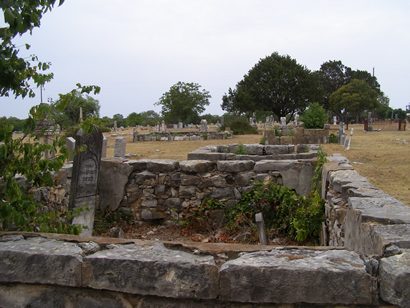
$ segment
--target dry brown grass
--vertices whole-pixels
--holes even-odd
[[[384,191],[400,200],[410,206],[410,131],[394,131],[364,132],[361,125],[353,125],[354,133],[350,151],[344,151],[342,146],[329,144],[322,147],[328,154],[337,152],[347,157],[351,162],[356,170],[362,175],[368,178],[370,182]]]

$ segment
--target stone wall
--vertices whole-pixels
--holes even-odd
[[[162,132],[148,133],[142,134],[138,132],[133,132],[133,142],[152,141],[188,141],[205,140],[209,140],[228,139],[232,138],[232,133],[227,131],[222,132],[202,132],[198,133],[192,132]]]
[[[379,305],[377,278],[367,271],[367,262],[354,252],[334,249],[278,248],[267,246],[261,251],[251,252],[243,246],[227,245],[222,249],[210,244],[204,244],[200,247],[168,248],[161,243],[134,241],[112,243],[96,238],[49,238],[36,235],[0,235],[0,307],[202,307],[249,307],[244,304],[267,305],[287,304],[289,308],[307,304],[332,306]],[[248,251],[237,255],[241,249]]]
[[[0,234],[0,307],[131,307],[243,307],[256,306],[277,307],[284,305],[291,307],[317,306],[322,307],[388,307],[392,305],[410,308],[410,208],[376,188],[356,172],[344,157],[335,154],[324,167],[322,179],[322,196],[326,201],[326,219],[324,223],[323,242],[334,247],[284,247],[202,243],[164,243],[133,240],[34,234]],[[130,187],[140,187],[143,201],[151,200],[152,194],[163,195],[169,186],[171,197],[165,194],[164,202],[172,198],[179,182],[178,199],[190,200],[196,194],[199,181],[213,183],[210,187],[221,189],[240,187],[237,180],[246,179],[243,174],[267,174],[272,176],[294,166],[287,161],[175,161],[103,161],[103,170],[111,170],[106,175],[123,190],[118,193],[118,205],[122,207],[135,192]],[[287,178],[282,173],[282,182]]]
[[[131,210],[136,220],[150,221],[159,219],[174,220],[184,216],[193,207],[198,207],[205,199],[212,199],[224,201],[227,205],[235,203],[241,198],[242,193],[251,189],[253,180],[261,180],[270,179],[293,189],[300,194],[305,195],[310,191],[311,180],[316,159],[292,160],[262,160],[258,161],[248,160],[229,160],[223,161],[195,160],[178,161],[166,160],[134,160],[126,161],[109,159],[102,161],[99,186],[100,202],[100,209],[112,211],[118,210],[127,211]]]
[[[329,139],[329,128],[321,129],[306,129],[302,127],[294,127],[296,128],[284,129],[286,130],[277,129],[277,133],[280,135],[276,135],[275,130],[264,130],[264,136],[267,143],[273,145],[299,144],[324,144],[328,143]]]

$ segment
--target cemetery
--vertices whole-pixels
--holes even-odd
[[[138,8],[129,2],[126,10],[112,4],[101,5],[90,15],[81,15],[87,10],[72,1],[70,9],[53,19],[42,19],[43,15],[60,7],[65,1],[21,1],[3,2],[4,25],[0,30],[1,60],[0,98],[24,99],[31,106],[26,118],[0,117],[0,307],[366,307],[410,307],[410,210],[409,143],[407,123],[410,119],[410,104],[405,109],[389,107],[391,88],[398,89],[402,78],[395,78],[395,88],[382,79],[355,65],[372,60],[385,72],[398,65],[393,56],[387,64],[373,56],[365,60],[355,51],[361,41],[372,47],[366,36],[353,40],[339,40],[352,35],[343,31],[355,22],[351,4],[337,7],[337,14],[319,4],[309,11],[300,3],[291,7],[237,3],[228,14],[215,3],[194,11],[189,3],[156,4],[155,14],[145,11],[151,2],[137,4],[140,15],[127,15]],[[354,69],[337,60],[325,60],[318,69],[309,68],[288,55],[272,51],[244,72],[238,71],[272,47],[261,28],[290,52],[289,42],[296,40],[306,62],[319,64],[318,56],[352,50]],[[67,80],[80,79],[73,90],[63,93],[49,86],[54,76],[46,59],[24,53],[32,47],[20,37],[30,33],[34,46],[38,37],[55,44],[50,49],[57,60],[57,87],[67,89]],[[315,35],[304,21],[302,33],[276,14],[287,9],[300,21],[298,10],[315,24],[315,29],[328,48],[310,49]],[[371,16],[364,9],[356,5],[361,20],[369,20],[376,30],[382,28],[372,16],[382,15],[373,4]],[[41,37],[35,30],[51,23],[60,36]],[[200,80],[213,94],[196,82],[177,81],[160,95],[169,79],[182,80],[187,77]],[[94,96],[101,92],[100,85],[82,85],[83,79],[103,83],[103,106]],[[243,23],[237,7],[258,23]],[[111,44],[101,44],[102,33],[113,39]],[[93,21],[76,28],[77,20]],[[220,110],[214,113],[215,94]],[[321,32],[320,28],[330,29],[331,36]],[[389,4],[382,9],[393,16]],[[379,49],[393,44],[388,39]],[[315,16],[315,10],[330,18]],[[76,24],[67,23],[68,15]],[[142,16],[150,16],[148,25]],[[87,42],[80,40],[86,32]]]
[[[102,134],[97,133],[89,135],[77,135],[76,148],[86,144],[87,151],[74,155],[73,164],[66,165],[58,174],[60,198],[53,198],[54,202],[68,203],[70,208],[86,207],[73,221],[86,227],[80,236],[73,236],[11,232],[0,235],[0,298],[3,306],[15,301],[28,304],[70,303],[74,305],[119,305],[123,302],[153,306],[168,305],[194,307],[240,307],[245,304],[270,305],[285,304],[290,305],[309,304],[313,305],[374,306],[395,305],[408,308],[410,279],[410,211],[409,207],[375,187],[356,172],[346,158],[336,154],[328,157],[321,173],[321,197],[325,202],[325,215],[320,234],[320,246],[274,246],[271,238],[259,238],[263,245],[196,242],[183,242],[91,237],[95,210],[132,213],[133,220],[146,224],[151,222],[172,223],[190,209],[198,207],[206,196],[232,204],[238,201],[254,180],[269,180],[288,187],[302,195],[309,193],[318,149],[317,145],[240,145],[212,146],[192,152],[185,161],[159,160],[128,160],[123,158],[124,151],[115,150],[116,158],[104,158]],[[116,142],[116,147],[124,147],[123,142]]]

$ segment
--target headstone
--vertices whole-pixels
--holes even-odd
[[[335,116],[333,116],[333,125],[337,125],[337,117]]]
[[[166,132],[166,126],[164,121],[162,121],[161,124],[160,128],[160,132]]]
[[[202,132],[207,132],[208,130],[208,126],[207,121],[206,119],[202,119],[201,121],[200,130]]]
[[[114,151],[114,157],[124,158],[125,156],[126,146],[126,142],[125,138],[121,137],[117,137],[115,138]]]
[[[255,214],[255,220],[258,230],[259,237],[259,241],[261,245],[267,245],[268,243],[266,234],[264,221],[263,216],[261,212]]]
[[[114,125],[113,128],[116,133],[117,130],[117,121],[114,121]]]
[[[286,117],[280,117],[280,122],[282,127],[285,127],[286,125]]]
[[[75,137],[75,151],[76,155],[74,157],[70,195],[69,208],[74,211],[75,216],[72,223],[82,225],[83,229],[80,235],[91,236],[93,228],[95,208],[98,200],[97,189],[98,179],[100,166],[103,137],[102,133],[96,129],[91,134],[84,134],[81,128]]]
[[[82,107],[80,107],[79,114],[79,122],[82,123],[83,121],[83,112]]]
[[[178,124],[178,129],[183,129],[183,124],[184,123],[180,122]]]
[[[106,137],[104,136],[103,135],[102,149],[101,154],[101,158],[106,158],[107,154],[107,141],[108,141]]]
[[[294,117],[294,125],[296,128],[299,124],[298,119],[299,121],[299,114],[296,113]]]
[[[344,144],[344,123],[341,121],[340,120],[339,127],[339,134],[338,132],[339,142],[340,144]]]
[[[178,124],[173,124],[173,128],[176,129],[178,129],[178,127],[179,129]]]
[[[67,161],[73,161],[74,156],[75,152],[76,140],[72,137],[67,137],[66,140],[66,144],[68,155],[67,159],[69,160]]]
[[[345,150],[350,150],[351,142],[353,134],[353,128],[351,128],[350,133],[350,137],[345,139],[348,141],[346,142],[345,143]]]

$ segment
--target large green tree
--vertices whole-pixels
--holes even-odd
[[[80,107],[82,110],[82,114],[84,120],[91,117],[99,118],[99,114],[100,106],[98,100],[90,96],[82,94],[79,90],[75,90],[73,91],[59,96],[59,100],[54,104],[57,108],[58,112],[57,117],[57,121],[63,128],[67,128],[73,126],[80,123]]]
[[[14,40],[16,36],[21,35],[29,31],[31,33],[34,28],[40,26],[40,21],[43,15],[54,7],[57,2],[61,5],[64,1],[48,0],[15,0],[11,1],[3,0],[0,3],[7,27],[0,28],[0,96],[8,96],[13,93],[16,97],[29,95],[31,97],[35,96],[33,86],[38,87],[42,86],[53,78],[53,74],[48,71],[51,63],[39,61],[36,55],[32,55],[27,57],[27,55],[20,55],[20,47],[15,45]],[[24,43],[24,48],[28,50],[30,46]]]
[[[176,123],[180,122],[187,123],[199,123],[200,119],[200,114],[205,110],[205,106],[209,105],[209,98],[211,97],[208,91],[201,88],[200,84],[194,83],[178,82],[172,86],[167,92],[163,94],[159,101],[155,104],[162,106],[161,112],[164,119],[167,123]]]
[[[335,113],[341,117],[347,122],[351,119],[354,118],[358,119],[364,111],[371,111],[378,106],[378,93],[365,81],[356,79],[352,79],[348,84],[342,86],[331,95],[329,99],[330,109]]]
[[[272,113],[277,117],[289,116],[288,120],[297,112],[303,111],[309,103],[317,97],[317,88],[315,85],[315,78],[307,68],[299,64],[288,55],[283,56],[276,53],[262,59],[251,69],[237,85],[235,89],[229,89],[227,94],[223,97],[222,109],[230,112],[250,114],[257,111],[268,111]]]

